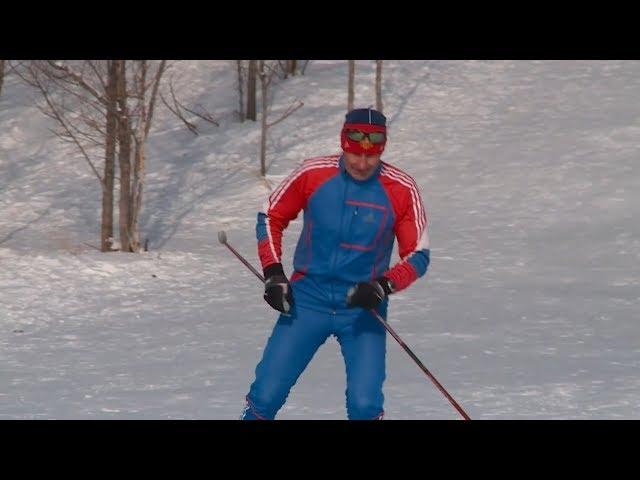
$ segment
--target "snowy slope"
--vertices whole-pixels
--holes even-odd
[[[390,125],[390,142],[383,158],[412,174],[422,190],[431,224],[432,263],[426,277],[392,299],[389,318],[395,330],[474,419],[640,418],[640,329],[638,325],[640,234],[637,218],[640,202],[637,139],[640,135],[640,61],[385,61],[384,106]],[[258,175],[259,124],[234,122],[236,105],[235,66],[231,61],[186,61],[172,69],[176,89],[187,104],[201,104],[220,120],[220,128],[200,121],[201,135],[194,137],[162,108],[150,138],[147,185],[141,232],[149,238],[151,251],[140,255],[102,254],[86,245],[99,243],[99,198],[96,179],[72,147],[60,144],[48,130],[54,126],[34,108],[28,88],[7,77],[0,105],[0,418],[237,418],[276,314],[261,300],[261,284],[216,239],[217,230],[225,229],[232,244],[258,267],[254,218],[269,190],[305,157],[337,152],[339,131],[346,108],[347,62],[312,61],[303,76],[289,78],[273,91],[274,116],[298,98],[306,105],[273,129],[268,143],[270,167],[266,183]],[[294,388],[279,419],[344,419],[344,368],[336,341],[329,339]],[[394,341],[389,337],[385,408],[387,419],[455,419],[459,415]],[[374,104],[374,63],[357,62],[357,105]],[[296,220],[284,240],[288,272],[299,226]]]

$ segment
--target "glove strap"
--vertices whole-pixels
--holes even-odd
[[[387,296],[395,292],[395,288],[392,281],[387,278],[383,276],[382,276],[377,279],[376,278],[377,283],[381,286]]]

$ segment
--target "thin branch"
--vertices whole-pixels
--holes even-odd
[[[274,65],[261,60],[259,64],[259,69],[258,74],[262,82],[266,84],[266,87],[270,85],[273,79],[274,74],[276,73],[276,69]],[[265,68],[269,70],[268,73],[264,71]]]
[[[13,65],[14,73],[23,81],[28,85],[35,88],[38,88],[38,82],[36,81],[37,75],[33,68],[30,64],[25,66],[23,61],[17,65]],[[18,67],[23,67],[27,73],[22,73]]]
[[[94,134],[89,133],[82,130],[71,122],[69,122],[68,125],[69,129],[73,131],[78,137],[81,137],[90,142],[95,146],[99,146],[103,143],[95,137]]]
[[[101,139],[106,138],[106,132],[100,125],[97,121],[89,116],[81,114],[80,118],[85,125],[89,127],[93,131],[98,133],[90,133],[82,130],[78,127],[74,126],[75,129],[78,133],[99,146],[102,142],[96,139]]]
[[[94,63],[94,61],[87,61],[87,63],[98,79],[101,85],[102,89],[102,91],[106,91],[107,89],[107,83],[105,79],[106,75],[106,72],[100,72],[97,67]]]
[[[93,245],[86,242],[83,242],[83,244],[95,249],[99,251],[101,251],[101,249]]]
[[[298,100],[298,104],[294,106],[293,104],[288,107],[288,108],[279,119],[267,124],[267,128],[269,128],[273,126],[282,121],[293,113],[304,105],[304,103],[303,102]]]
[[[38,89],[43,96],[45,101],[49,108],[48,112],[50,117],[54,118],[63,128],[67,135],[71,140],[80,150],[82,154],[103,186],[104,182],[85,149],[73,133],[55,103],[50,96],[48,91],[41,81],[38,74],[38,67],[31,64],[27,69],[30,75],[29,80],[20,73],[19,76]],[[37,106],[41,111],[45,111],[44,107]],[[58,135],[62,138],[64,135]]]
[[[21,68],[25,62],[26,61],[19,60],[15,61],[17,60],[11,61],[13,60],[7,60],[8,69],[5,74],[13,73],[11,72],[16,72],[17,74],[17,70],[20,66]]]
[[[175,96],[175,93],[173,89],[173,85],[171,81],[169,83],[171,96],[174,103],[174,107],[172,108],[161,93],[160,94],[161,100],[168,109],[181,120],[194,135],[198,135],[197,129],[195,125],[188,121],[180,111],[181,107]]]
[[[58,63],[54,61],[48,60],[47,63],[49,66],[57,71],[66,73],[70,77],[79,85],[81,86],[95,97],[99,101],[106,106],[107,103],[105,97],[97,92],[92,86],[87,83],[83,77],[72,69],[67,65]]]
[[[201,114],[184,106],[182,106],[183,109],[188,112],[198,117],[219,127],[219,123],[213,118],[209,112],[207,112],[203,107],[204,113]]]
[[[63,127],[67,133],[78,147],[86,160],[89,164],[92,170],[98,179],[99,179],[100,183],[104,185],[104,181],[97,170],[86,151],[82,145],[73,134],[62,117],[58,112],[55,105],[50,98],[48,93],[40,83],[38,83],[39,88],[44,97],[46,102],[58,121]]]
[[[79,101],[81,105],[88,105],[104,116],[106,117],[106,113],[103,109],[104,106],[98,102],[98,103],[90,97],[88,97],[79,92],[76,91],[69,86],[74,84],[71,84],[67,81],[60,82],[56,80],[52,80],[52,83],[58,88],[62,90],[62,92],[74,97]],[[73,109],[67,107],[67,111],[73,112]]]
[[[53,87],[60,90],[62,94],[66,94],[76,99],[80,105],[88,105],[103,116],[107,116],[104,110],[104,105],[97,101],[90,95],[89,96],[84,88],[68,78],[61,78],[53,75],[51,71],[42,66],[32,64],[30,68],[27,69],[32,78],[39,78],[38,71],[43,74]],[[60,106],[70,112],[74,110],[64,106],[64,96],[60,101]],[[19,76],[24,79],[30,84],[37,88],[36,82],[26,80],[23,75]]]

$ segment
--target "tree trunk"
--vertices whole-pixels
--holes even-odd
[[[117,71],[117,65],[115,61],[107,61],[108,69],[106,93],[107,105],[105,144],[105,162],[103,182],[101,236],[101,252],[112,251],[113,233],[113,216],[114,182],[117,127],[117,98],[116,93]]]
[[[6,60],[0,60],[0,94],[1,96],[4,79],[5,73],[5,66]]]
[[[129,228],[131,215],[130,208],[130,167],[131,143],[130,120],[128,116],[126,74],[126,60],[117,60],[118,68],[118,94],[117,92],[119,110],[118,121],[119,156],[120,178],[119,217],[119,229],[121,248],[122,252],[131,252],[131,240]]]
[[[242,70],[243,70],[243,60],[237,60],[238,85],[239,101],[239,114],[240,122],[244,122],[245,118],[244,101],[244,78]]]
[[[132,191],[131,211],[130,217],[131,221],[129,228],[130,236],[131,240],[130,245],[131,251],[136,252],[140,251],[140,245],[138,225],[139,214],[141,210],[145,168],[145,145],[144,140],[136,142],[135,148],[134,173],[134,179]]]
[[[247,92],[247,109],[246,118],[253,121],[257,121],[256,110],[256,91],[257,69],[257,60],[250,60],[248,69]]]
[[[348,63],[349,67],[348,84],[348,100],[347,113],[354,109],[354,92],[355,70],[355,60],[349,60]]]
[[[147,86],[146,84],[148,65],[147,60],[138,61],[139,68],[139,72],[134,81],[134,86],[137,98],[138,98],[136,111],[138,115],[137,127],[134,135],[135,145],[133,161],[133,180],[130,198],[130,221],[129,226],[130,246],[131,252],[138,252],[140,249],[140,244],[138,226],[138,220],[141,206],[145,164],[145,140],[148,123],[146,101]]]
[[[288,60],[288,72],[293,76],[297,75],[296,74],[297,66],[297,60]]]
[[[381,114],[383,110],[382,93],[382,76],[383,60],[376,60],[376,108]]]
[[[141,247],[138,222],[142,207],[143,192],[146,175],[146,143],[149,133],[162,77],[165,71],[166,65],[166,60],[162,60],[159,64],[154,77],[152,84],[148,107],[146,103],[147,93],[148,87],[146,81],[148,65],[144,62],[141,77],[139,84],[139,94],[141,110],[141,115],[136,136],[135,164],[134,169],[133,211],[131,227],[133,234],[134,251],[138,252]],[[144,245],[144,250],[148,252],[148,237]]]
[[[261,83],[261,87],[262,113],[261,117],[262,121],[261,132],[262,132],[261,139],[261,150],[260,154],[261,168],[261,176],[266,176],[266,151],[267,129],[267,115],[268,93],[268,84],[266,76],[266,72],[264,72],[264,62],[261,61],[260,75]]]
[[[119,134],[118,132],[120,146],[119,155],[120,177],[119,219],[119,228],[121,248],[122,252],[131,252],[131,237],[129,229],[131,212],[130,211],[130,157],[131,147],[128,118],[121,118],[119,125]]]

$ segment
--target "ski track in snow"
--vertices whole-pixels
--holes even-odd
[[[427,276],[392,299],[389,318],[396,331],[473,419],[637,419],[640,402],[640,331],[637,326],[639,291],[640,228],[634,220],[640,204],[637,139],[640,133],[640,61],[384,61],[384,94],[390,141],[383,158],[410,173],[420,186],[429,216],[432,262]],[[233,122],[237,102],[233,62],[185,61],[173,78],[186,103],[203,105],[222,120],[219,129],[202,121],[196,138],[160,108],[149,143],[147,184],[140,231],[150,239],[150,252],[137,255],[102,254],[86,244],[98,245],[100,205],[96,179],[73,148],[59,145],[47,128],[52,126],[28,100],[30,91],[8,75],[0,104],[0,419],[135,418],[236,419],[276,316],[261,299],[261,283],[217,241],[217,231],[226,229],[230,243],[258,267],[254,218],[270,190],[305,157],[335,153],[346,100],[347,62],[312,61],[304,76],[292,77],[275,89],[274,118],[298,97],[306,106],[273,128],[268,144],[269,173],[265,182],[258,177],[259,125]],[[324,343],[290,395],[278,418],[344,419],[344,367],[335,338]],[[460,416],[390,336],[384,406],[387,419],[456,419]],[[374,102],[374,62],[358,62],[356,104],[368,105]],[[285,268],[288,273],[301,221],[295,220],[285,235]]]

